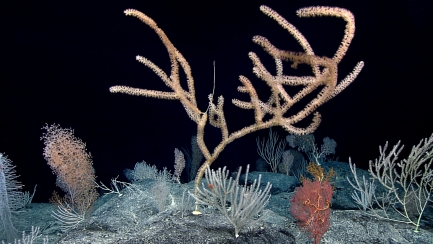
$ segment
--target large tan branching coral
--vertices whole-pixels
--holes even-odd
[[[274,74],[267,70],[255,53],[250,52],[249,56],[253,63],[253,71],[256,76],[265,82],[271,90],[271,94],[267,101],[260,100],[256,91],[250,80],[244,76],[238,77],[243,85],[238,87],[238,91],[249,95],[250,101],[231,100],[233,104],[240,108],[253,110],[255,115],[255,123],[231,133],[228,131],[223,108],[224,98],[219,96],[216,105],[213,101],[213,94],[209,94],[209,105],[207,110],[203,112],[197,106],[194,84],[190,66],[183,56],[170,41],[166,35],[150,17],[134,9],[128,9],[123,12],[128,16],[133,16],[139,19],[153,29],[158,35],[167,49],[171,63],[171,71],[169,75],[151,61],[141,56],[136,56],[137,60],[154,71],[171,90],[170,92],[144,89],[125,86],[116,86],[110,87],[110,92],[164,99],[179,100],[184,107],[188,115],[197,125],[197,142],[206,160],[199,169],[195,181],[196,191],[207,167],[211,165],[227,145],[236,139],[255,131],[276,126],[280,126],[290,133],[299,135],[313,133],[318,126],[321,120],[320,114],[315,111],[311,124],[304,128],[295,127],[295,124],[301,121],[311,114],[320,106],[344,90],[357,76],[363,68],[364,62],[358,62],[353,71],[337,84],[337,66],[346,53],[354,36],[355,28],[354,17],[352,13],[345,9],[334,7],[312,7],[302,8],[297,11],[298,17],[332,16],[342,18],[346,23],[344,36],[338,49],[332,58],[316,56],[307,40],[297,29],[276,12],[267,6],[261,6],[260,10],[276,21],[285,29],[295,37],[305,52],[292,52],[278,49],[263,36],[254,36],[252,41],[261,46],[274,58],[276,66],[276,73]],[[204,140],[204,130],[208,121],[213,126],[220,129],[222,136],[221,141],[211,153]],[[291,76],[283,74],[283,61],[288,61],[292,63],[292,68],[296,68],[298,64],[305,64],[311,67],[313,76]],[[295,104],[319,87],[321,89],[317,96],[313,99],[298,113],[285,117],[286,112]],[[179,76],[179,66],[183,69],[187,79],[187,89],[181,87]],[[302,86],[299,92],[292,96],[285,90],[287,86]]]

